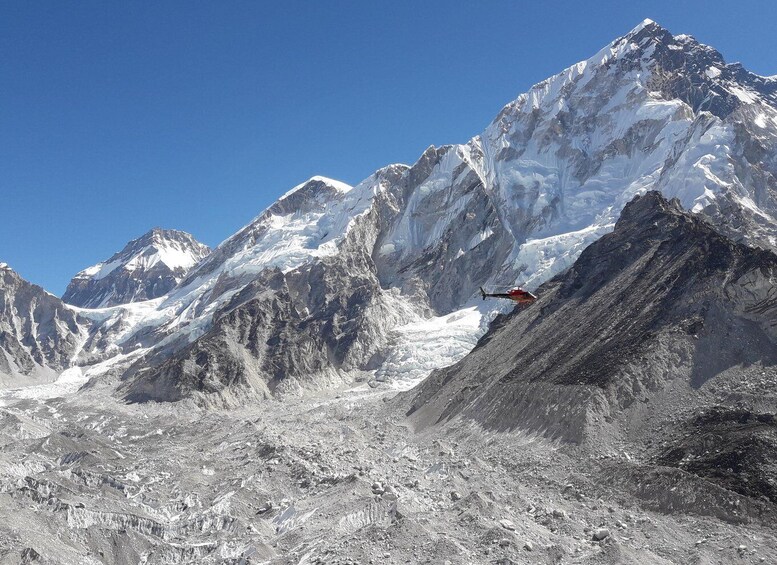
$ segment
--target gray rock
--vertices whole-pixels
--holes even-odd
[[[260,515],[268,512],[272,510],[273,509],[273,505],[272,501],[269,501],[269,500],[264,503],[258,507],[256,513]]]
[[[94,322],[77,314],[60,300],[40,287],[25,280],[5,264],[0,264],[0,388],[12,386],[17,387],[51,381],[61,372],[79,361],[75,357],[81,343],[85,341]]]
[[[501,519],[499,522],[502,528],[512,531],[514,531],[516,528],[515,524],[510,520],[508,519]]]

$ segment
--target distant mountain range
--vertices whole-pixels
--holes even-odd
[[[5,269],[0,294],[0,347],[6,360],[0,367],[6,386],[31,385],[74,365],[84,378],[115,379],[116,393],[131,401],[192,399],[204,405],[228,406],[305,387],[321,387],[358,379],[407,383],[459,360],[472,349],[495,315],[510,306],[479,300],[478,286],[496,289],[521,284],[533,289],[570,267],[589,245],[611,231],[626,203],[654,189],[705,220],[721,235],[754,248],[777,249],[777,80],[752,74],[738,64],[727,64],[716,50],[647,20],[597,54],[540,83],[503,108],[486,130],[465,144],[428,148],[415,164],[385,166],[354,187],[318,176],[295,187],[250,223],[211,251],[184,232],[152,230],[112,257],[77,274],[60,301]]]

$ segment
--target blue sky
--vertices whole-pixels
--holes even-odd
[[[0,1],[0,257],[26,278],[60,295],[73,273],[108,256],[153,226],[184,229],[212,247],[229,236],[292,186],[317,173],[354,184],[388,162],[412,163],[428,145],[463,142],[481,131],[506,103],[539,81],[587,57],[649,16],[674,33],[689,33],[761,75],[777,74],[777,3],[771,1],[726,3],[675,1],[633,2],[482,1],[150,2],[48,2]]]

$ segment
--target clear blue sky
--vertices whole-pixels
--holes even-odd
[[[481,131],[506,103],[538,81],[593,53],[649,16],[674,33],[688,33],[720,50],[728,61],[739,61],[758,74],[777,74],[777,1],[693,2],[680,0],[644,2],[610,1],[365,1],[192,2],[26,1],[0,1],[0,259],[34,282],[60,295],[73,273],[108,256],[153,226],[184,229],[212,247],[229,236],[292,186],[317,173],[355,184],[386,163],[413,162],[428,145],[463,142]]]

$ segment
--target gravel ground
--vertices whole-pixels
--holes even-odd
[[[777,563],[777,544],[770,514],[755,515],[746,498],[725,490],[725,498],[742,509],[738,520],[728,513],[721,520],[708,506],[724,502],[709,498],[710,484],[679,469],[653,467],[628,454],[599,453],[520,432],[495,433],[461,421],[416,433],[405,420],[392,390],[363,387],[266,402],[243,410],[206,412],[187,405],[122,405],[96,390],[64,399],[20,400],[0,410],[0,563],[726,563]],[[702,500],[701,513],[689,512],[683,503]],[[643,486],[657,484],[658,494]]]

